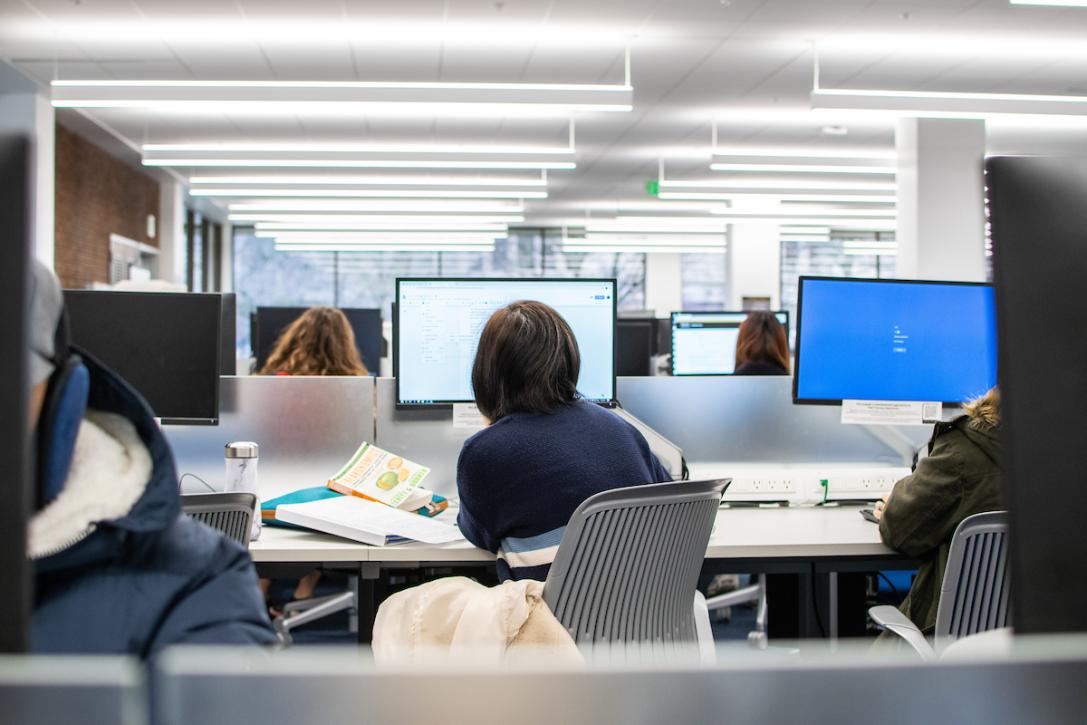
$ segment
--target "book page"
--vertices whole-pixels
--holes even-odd
[[[386,536],[398,536],[430,544],[440,544],[461,540],[464,536],[454,527],[417,514],[403,511],[378,503],[351,496],[345,496],[302,504],[289,505],[292,509],[310,516],[343,526]]]

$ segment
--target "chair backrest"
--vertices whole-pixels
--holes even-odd
[[[963,520],[956,530],[951,543],[942,585],[935,629],[936,647],[940,649],[956,639],[978,633],[1009,626],[1010,618],[1010,599],[1009,570],[1007,558],[1008,535],[1007,512],[1000,511],[973,515]]]
[[[731,481],[725,480],[655,484],[610,490],[592,496],[580,505],[569,521],[545,583],[544,601],[578,644],[651,642],[684,647],[697,640],[692,605],[698,578],[722,495]]]
[[[182,508],[184,513],[235,540],[248,548],[251,528],[257,498],[253,493],[245,492],[189,494],[182,496]]]

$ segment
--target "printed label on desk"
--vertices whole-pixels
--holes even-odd
[[[935,402],[882,401],[844,400],[842,404],[841,424],[878,425],[919,425],[939,421],[942,410],[942,403]]]
[[[458,403],[453,405],[453,426],[455,429],[470,430],[480,430],[487,427],[488,423],[486,419],[479,411],[475,403]]]

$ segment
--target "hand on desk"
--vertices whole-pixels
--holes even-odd
[[[874,517],[878,520],[882,520],[883,511],[885,507],[887,500],[886,496],[875,503],[873,510]]]

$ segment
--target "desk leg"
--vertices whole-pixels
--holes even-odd
[[[371,563],[362,563],[359,570],[358,589],[357,640],[359,644],[368,645],[372,643],[374,623],[377,610],[386,589],[381,578],[382,573],[379,565]]]

